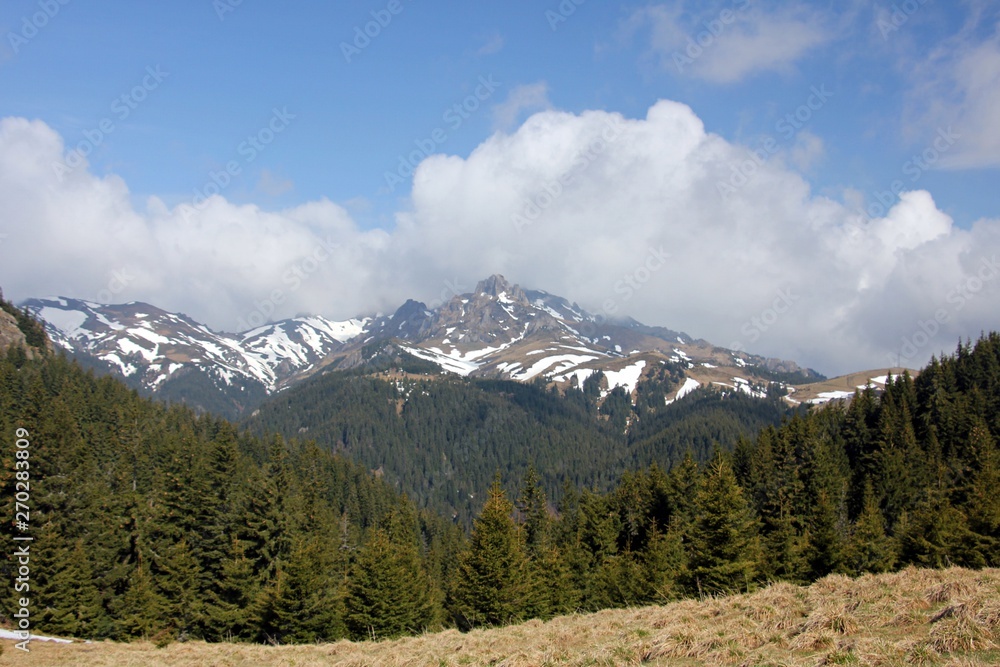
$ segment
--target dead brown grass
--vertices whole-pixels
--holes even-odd
[[[923,570],[911,568],[898,573],[852,579],[831,575],[807,588],[778,583],[755,593],[700,601],[689,600],[659,607],[605,611],[464,634],[454,630],[388,642],[272,647],[241,644],[212,645],[194,641],[158,649],[147,643],[124,644],[106,643],[59,645],[34,642],[28,654],[15,650],[12,642],[7,642],[0,663],[44,667],[71,665],[82,667],[199,667],[206,665],[225,667],[273,666],[290,667],[454,667],[486,665],[505,667],[628,665],[723,665],[735,667],[811,667],[820,665],[981,667],[1000,664],[1000,570]]]

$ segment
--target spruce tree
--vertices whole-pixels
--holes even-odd
[[[549,517],[545,492],[541,487],[541,481],[533,466],[529,466],[523,481],[520,495],[517,504],[517,509],[523,523],[525,547],[529,557],[537,558],[548,548],[549,542],[551,521]]]
[[[689,549],[689,589],[700,594],[715,594],[746,590],[752,586],[760,570],[761,558],[758,534],[758,524],[728,461],[718,453],[703,475],[695,499],[696,514],[692,525]]]
[[[429,580],[412,545],[404,543],[392,543],[384,530],[378,528],[369,536],[350,568],[345,599],[345,625],[352,639],[389,639],[422,631],[432,622],[434,614]]]
[[[664,533],[654,526],[648,545],[642,557],[646,587],[650,602],[661,604],[678,599],[683,593],[682,584],[688,577],[687,564],[682,535],[678,529],[670,529]]]
[[[288,557],[278,562],[275,574],[267,583],[258,598],[257,610],[261,640],[276,643],[316,643],[336,640],[343,637],[343,612],[339,578],[332,566],[331,546],[314,537],[299,535],[294,540]]]
[[[896,559],[896,542],[886,534],[883,515],[869,481],[865,484],[862,512],[854,525],[847,548],[846,567],[849,573],[856,576],[866,573],[878,573],[890,571],[894,566]]]
[[[984,550],[984,555],[989,566],[994,567],[1000,566],[1000,453],[986,425],[980,422],[970,432],[970,445],[974,452],[975,459],[966,507],[970,528],[978,534]]]
[[[528,561],[525,554],[522,536],[512,518],[513,505],[506,497],[497,477],[490,489],[488,497],[481,513],[474,521],[470,543],[459,564],[459,578],[455,602],[459,621],[463,626],[502,625],[522,620],[525,612],[528,593],[527,580]]]

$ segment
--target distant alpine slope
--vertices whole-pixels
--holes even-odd
[[[136,387],[169,400],[182,401],[225,416],[238,417],[272,395],[322,370],[357,370],[388,351],[400,357],[421,360],[444,373],[580,386],[594,373],[602,372],[605,392],[619,386],[630,392],[663,365],[684,369],[684,378],[670,402],[701,386],[712,385],[763,397],[771,381],[781,383],[794,393],[794,385],[826,379],[789,361],[770,359],[723,348],[670,329],[647,326],[630,319],[607,322],[559,296],[510,284],[496,274],[478,283],[473,292],[457,296],[435,309],[410,299],[390,316],[362,316],[341,322],[314,315],[283,320],[240,333],[216,332],[188,317],[139,302],[110,305],[63,297],[27,299],[22,305],[43,321],[53,341],[88,364],[119,374]]]

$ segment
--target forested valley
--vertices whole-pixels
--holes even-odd
[[[466,629],[568,613],[749,590],[771,581],[809,582],[830,573],[886,572],[908,566],[1000,566],[1000,334],[990,333],[929,364],[917,377],[897,376],[881,391],[861,390],[854,400],[792,414],[776,413],[775,403],[697,391],[667,411],[637,408],[615,416],[615,397],[598,409],[590,386],[564,397],[529,385],[418,380],[404,386],[362,375],[318,381],[310,391],[331,393],[324,401],[298,402],[283,394],[247,428],[147,399],[110,377],[99,378],[56,353],[14,346],[0,356],[0,419],[3,503],[12,518],[19,482],[30,482],[31,592],[4,591],[3,619],[10,622],[20,596],[31,597],[33,627],[40,633],[91,638],[297,643],[388,638],[448,627]],[[305,431],[294,413],[321,406],[330,411]],[[7,582],[16,577],[17,562],[9,553],[1,568]],[[18,457],[13,441],[23,431],[30,457]],[[451,468],[444,482],[435,476],[443,450]],[[3,523],[4,540],[25,532],[9,520]],[[638,417],[639,423],[622,442],[622,426]],[[398,412],[400,392],[409,390],[408,403]]]

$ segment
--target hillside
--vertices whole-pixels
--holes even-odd
[[[242,423],[252,432],[262,436],[271,432],[315,441],[321,448],[342,454],[385,476],[387,481],[420,505],[468,524],[486,496],[483,492],[498,471],[511,487],[533,465],[549,498],[559,501],[565,484],[608,491],[628,470],[642,469],[655,462],[667,470],[690,451],[698,461],[707,461],[716,446],[731,450],[740,436],[755,436],[762,428],[779,425],[788,408],[777,398],[756,398],[744,392],[702,389],[668,405],[668,397],[676,395],[676,381],[666,366],[642,382],[634,398],[621,388],[602,394],[600,373],[588,379],[582,389],[566,388],[562,393],[540,383],[393,372],[363,374],[328,371],[270,399]],[[404,363],[403,368],[421,369]]]
[[[806,587],[780,583],[751,594],[698,601],[690,600],[663,606],[603,611],[462,634],[455,630],[379,643],[341,642],[319,646],[277,647],[189,642],[158,649],[147,643],[52,644],[35,642],[30,653],[15,655],[17,664],[32,667],[125,665],[200,667],[204,665],[336,667],[436,665],[440,667],[490,665],[533,667],[541,665],[782,665],[789,667],[824,665],[904,665],[980,667],[1000,663],[1000,570],[937,570],[909,568],[896,574],[867,575],[855,580],[834,574]],[[13,653],[12,642],[5,642],[8,655]]]

